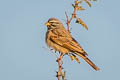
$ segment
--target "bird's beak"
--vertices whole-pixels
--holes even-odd
[[[51,23],[47,22],[44,24],[48,27],[51,25],[49,24]]]

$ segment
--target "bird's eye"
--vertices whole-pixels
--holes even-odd
[[[52,26],[56,26],[60,24],[56,22],[50,22]]]

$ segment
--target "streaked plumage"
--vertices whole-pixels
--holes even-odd
[[[96,70],[100,70],[99,69],[92,61],[89,61],[91,60],[87,58],[87,54],[82,48],[79,44],[72,36],[64,27],[63,25],[58,19],[54,18],[50,18],[46,24],[46,25],[48,29],[46,35],[46,42],[48,46],[56,50],[57,51],[62,52],[60,53],[65,53],[67,54],[72,52],[73,53],[81,57],[90,65]]]

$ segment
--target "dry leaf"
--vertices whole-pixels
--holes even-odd
[[[78,57],[74,56],[76,61],[79,63],[80,63],[80,61]]]
[[[78,57],[76,55],[72,54],[71,56],[70,54],[70,57],[72,61],[75,60],[79,63],[80,63],[80,61]]]
[[[76,5],[72,4],[73,8],[75,8],[75,6]]]
[[[71,60],[73,61],[75,59],[73,55],[70,55]]]
[[[75,5],[79,5],[77,4],[81,3],[77,0],[75,1]]]
[[[85,10],[82,6],[79,6],[77,9],[78,11]]]
[[[86,24],[81,20],[83,19],[77,18],[76,23],[79,23],[80,24],[88,30],[88,28]]]
[[[63,74],[62,72],[62,80],[67,80],[65,79],[66,75],[66,71],[65,70]]]
[[[83,3],[82,2],[82,1],[83,0],[79,1],[79,4]]]
[[[89,6],[90,8],[92,6],[90,2],[88,0],[84,0]]]

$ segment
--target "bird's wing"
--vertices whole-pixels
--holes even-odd
[[[51,41],[52,41],[57,44],[63,47],[68,49],[72,52],[77,52],[82,54],[87,55],[87,54],[78,43],[74,38],[72,38],[71,34],[68,32],[64,30],[55,30],[52,32],[56,35],[53,35],[50,37]]]

